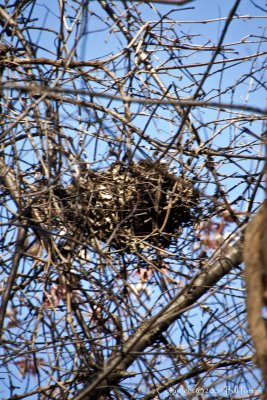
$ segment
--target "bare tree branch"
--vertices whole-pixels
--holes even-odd
[[[152,105],[155,104],[161,105],[184,106],[210,108],[217,108],[224,111],[224,109],[231,110],[241,110],[245,111],[249,113],[261,114],[266,116],[267,112],[266,109],[246,105],[242,104],[232,103],[220,103],[211,101],[207,102],[188,99],[175,100],[153,99],[134,97],[114,95],[105,93],[100,93],[92,91],[78,90],[69,90],[60,88],[38,87],[33,88],[32,86],[23,86],[19,84],[8,84],[3,85],[3,89],[15,89],[19,90],[23,92],[29,92],[39,96],[40,93],[49,95],[55,93],[65,93],[89,96],[94,97],[106,99],[117,100],[127,103],[148,104]],[[68,101],[74,103],[73,98]]]
[[[202,9],[201,2],[179,1],[168,3],[103,0],[98,2],[56,1],[48,7],[46,2],[26,1],[4,2],[0,11],[0,147],[0,247],[1,341],[0,354],[1,394],[3,400],[37,397],[43,400],[94,398],[101,400],[120,399],[179,398],[198,399],[202,392],[209,398],[225,398],[234,393],[236,399],[260,397],[264,390],[263,380],[254,362],[258,327],[247,329],[246,292],[242,261],[242,236],[250,217],[259,210],[265,196],[264,177],[266,122],[265,96],[266,92],[265,14],[256,3],[235,1],[230,7],[215,0],[215,6]],[[248,285],[248,308],[260,312],[264,306],[264,285],[257,269],[252,267],[255,277]],[[259,230],[253,228],[245,253],[250,263],[255,262],[250,244],[258,238]],[[250,327],[258,320],[264,325],[264,318],[249,316]],[[264,369],[264,351],[259,354]],[[256,284],[260,293],[250,292]]]
[[[19,268],[19,264],[21,260],[27,233],[27,229],[25,227],[21,226],[18,231],[18,234],[16,242],[16,248],[12,262],[12,268],[10,271],[8,279],[5,290],[2,296],[0,311],[0,336],[2,336],[2,332],[5,319],[7,306],[10,299],[10,297],[17,274],[18,268]]]
[[[242,262],[242,250],[241,243],[238,243],[234,246],[229,248],[221,255],[206,265],[202,272],[191,281],[185,289],[171,300],[168,305],[151,319],[144,322],[132,336],[128,340],[118,355],[113,356],[108,360],[103,368],[103,372],[94,378],[94,382],[82,391],[74,400],[85,400],[94,399],[104,394],[107,388],[111,386],[116,386],[123,377],[123,373],[135,360],[138,355],[143,353],[146,348],[152,344],[156,337],[165,332],[172,323],[183,313],[188,310],[189,307],[194,306],[199,299],[212,288],[228,273]]]

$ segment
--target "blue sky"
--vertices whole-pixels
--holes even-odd
[[[205,24],[195,22],[207,19],[220,19],[228,15],[232,2],[217,0],[213,1],[197,0],[179,8],[170,15],[176,23],[176,31],[179,37],[189,34],[195,35],[192,40],[193,45],[206,43],[210,40],[209,45],[216,45],[226,20],[220,20]],[[230,101],[233,94],[235,102],[257,105],[261,104],[263,108],[266,101],[264,87],[254,92],[250,90],[256,82],[250,82],[249,76],[238,88],[234,94],[229,90],[219,98],[216,91],[219,79],[223,80],[220,87],[227,88],[235,84],[246,71],[249,75],[250,67],[257,68],[261,65],[256,60],[254,64],[239,64],[229,70],[225,69],[224,74],[218,73],[213,75],[205,85],[205,91],[209,93],[208,97],[223,101]],[[110,34],[109,30],[92,15],[88,17],[87,33],[81,40],[78,50],[78,60],[93,60],[99,58],[105,58],[121,49],[125,43],[120,43],[120,39]],[[200,127],[202,137],[207,139],[215,132],[220,130],[225,122],[226,127],[222,131],[212,142],[214,148],[236,144],[232,141],[239,126],[228,126],[224,120],[225,114],[216,110],[203,109],[192,113],[193,122]],[[259,18],[251,19],[243,18],[232,21],[224,43],[234,43],[250,35],[259,36],[263,34],[267,19]],[[39,22],[33,22],[37,26],[45,26],[49,29],[58,30],[58,4],[53,0],[38,2],[33,18],[38,18]],[[54,34],[33,29],[31,33],[32,40],[40,46],[48,48],[49,52],[39,49],[37,56],[55,59],[56,39]],[[151,122],[147,130],[148,135],[168,140],[177,128],[175,119],[172,124],[168,124],[163,118]],[[220,172],[226,174],[225,185],[231,187],[237,183],[237,188],[231,192],[230,198],[235,199],[247,185],[239,183],[240,178],[233,178],[235,165],[226,163],[220,165]],[[175,6],[171,5],[156,4],[152,6],[145,4],[142,8],[143,21],[158,21],[158,15],[152,8],[159,10],[162,15],[174,10]],[[254,39],[250,38],[247,42],[238,46],[238,52],[226,53],[228,59],[253,54],[257,51],[266,51],[266,42],[259,48],[257,44],[253,43]],[[72,114],[74,112],[72,106],[66,106],[62,120],[69,125],[69,133],[71,128],[80,128],[85,129],[85,123],[79,121],[77,116]],[[255,7],[250,0],[242,0],[238,15],[265,16],[263,12]],[[203,62],[210,59],[212,53],[197,52],[189,57],[190,62]],[[182,71],[173,78],[178,88],[187,82],[186,74]],[[254,161],[245,161],[238,164],[244,165],[244,170],[259,170],[260,166]],[[263,121],[253,121],[253,125],[247,124],[255,133],[260,134],[263,129]],[[146,120],[143,116],[136,117],[134,122],[140,129],[144,127]],[[90,2],[91,11],[104,13],[97,1]],[[90,142],[86,148],[88,158],[93,159]],[[98,148],[98,159],[105,151],[103,142]],[[238,146],[242,147],[242,142],[247,140],[246,135],[239,137]],[[112,135],[112,128],[107,119],[107,132]],[[163,51],[159,56],[158,62],[163,61],[165,56]],[[219,124],[212,124],[216,117],[223,121]],[[163,77],[167,86],[171,81],[170,77]],[[73,45],[73,36],[68,43],[70,49]],[[102,99],[97,101],[107,105],[108,101]],[[263,81],[262,72],[258,73],[259,80]],[[119,102],[114,102],[111,107],[120,106]],[[162,111],[160,116],[164,117],[168,112]],[[137,106],[132,104],[132,110],[136,110]],[[242,173],[237,166],[236,172]],[[222,60],[221,54],[216,60]],[[245,197],[249,197],[249,193],[245,193]],[[245,208],[246,203],[239,206]],[[200,72],[196,69],[196,75]],[[28,398],[33,400],[34,396]],[[231,176],[230,180],[226,176]],[[76,132],[72,134],[76,136]]]

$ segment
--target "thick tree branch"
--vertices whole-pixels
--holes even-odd
[[[267,303],[267,270],[264,257],[264,253],[266,252],[266,237],[267,219],[266,217],[267,203],[266,201],[254,218],[248,225],[246,232],[244,246],[244,261],[246,266],[245,271],[245,275],[247,290],[247,303],[248,321],[252,338],[255,346],[257,363],[261,370],[265,385],[267,385],[267,334],[266,321],[263,316],[263,310]]]
[[[129,339],[126,343],[121,353],[110,358],[106,363],[103,372],[99,373],[94,379],[93,383],[89,385],[79,394],[73,400],[90,400],[95,399],[107,390],[108,386],[116,386],[123,376],[123,372],[138,358],[138,354],[142,354],[143,351],[152,344],[154,339],[161,333],[167,330],[170,325],[184,312],[193,305],[212,287],[222,278],[242,262],[242,244],[240,240],[235,246],[230,247],[221,255],[217,257],[204,268],[191,282],[183,291],[173,298],[171,302],[156,315],[149,320],[145,321]]]
[[[19,265],[24,249],[24,245],[27,235],[27,228],[21,226],[18,231],[16,243],[16,247],[14,255],[12,264],[12,268],[10,271],[7,284],[4,292],[2,298],[0,310],[0,337],[1,339],[5,316],[7,307],[10,297],[11,292],[16,278]]]

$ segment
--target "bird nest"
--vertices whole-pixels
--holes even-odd
[[[148,243],[160,247],[168,247],[181,232],[181,228],[193,223],[200,213],[199,201],[200,195],[189,178],[172,174],[164,164],[154,164],[150,161],[144,161],[123,165],[117,162],[104,171],[89,170],[66,187],[62,185],[54,189],[52,197],[48,201],[48,195],[40,196],[34,206],[41,215],[45,226],[50,215],[49,226],[54,228],[63,226],[69,236],[78,236],[89,243],[96,239],[116,249],[129,250]],[[47,209],[49,203],[50,210]]]

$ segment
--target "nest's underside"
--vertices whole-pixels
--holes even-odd
[[[56,188],[48,201],[48,195],[39,198],[34,206],[40,215],[44,225],[54,228],[64,227],[71,236],[79,234],[83,241],[91,241],[96,239],[107,244],[116,249],[133,248],[145,243],[149,243],[161,247],[168,247],[181,231],[181,227],[192,223],[199,212],[199,192],[194,189],[192,181],[188,178],[176,176],[170,173],[165,165],[160,164],[156,166],[147,161],[141,161],[128,166],[124,166],[120,164],[113,164],[109,169],[100,172],[89,170],[84,176],[77,179],[70,185],[66,187],[61,186]]]

